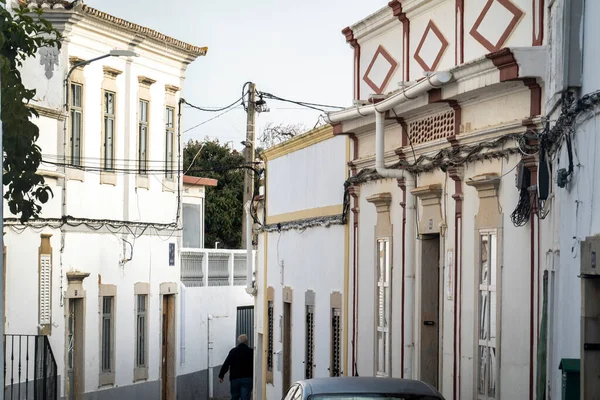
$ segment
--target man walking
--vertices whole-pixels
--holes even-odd
[[[219,380],[222,384],[224,376],[229,369],[230,374],[230,390],[232,400],[250,400],[253,387],[253,350],[248,345],[248,339],[247,335],[243,334],[238,337],[238,345],[230,351],[226,359],[221,368],[219,375]]]

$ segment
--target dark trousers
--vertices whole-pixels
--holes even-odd
[[[253,387],[253,378],[241,378],[237,379],[230,380],[230,384],[231,400],[250,400],[251,398]]]

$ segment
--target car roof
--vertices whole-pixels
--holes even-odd
[[[424,382],[415,380],[394,378],[364,377],[332,377],[328,378],[318,378],[300,381],[298,383],[303,386],[309,395],[326,394],[340,394],[347,393],[366,394],[370,393],[385,394],[420,395],[421,396],[436,396],[443,399],[440,393],[430,385]]]

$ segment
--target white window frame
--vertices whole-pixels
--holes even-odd
[[[110,285],[100,284],[99,307],[99,370],[100,374],[99,379],[99,386],[114,385],[115,381],[115,350],[116,328],[116,309],[117,294],[115,285]],[[110,309],[105,308],[105,299],[110,298]],[[108,329],[110,336],[107,341],[105,335],[107,322],[109,324]],[[108,356],[108,364],[106,363],[107,359]]]
[[[116,120],[115,116],[116,112],[116,94],[114,91],[103,89],[103,128],[104,132],[103,155],[103,171],[114,171],[115,165],[115,142]],[[108,121],[112,122],[112,131],[109,139]],[[112,113],[109,107],[108,97],[112,96]],[[110,150],[109,147],[109,141],[110,143]]]
[[[500,352],[499,346],[500,322],[501,321],[499,291],[501,269],[498,254],[499,243],[497,230],[480,230],[479,235],[477,269],[476,285],[477,291],[476,343],[475,360],[476,365],[475,372],[475,392],[478,400],[493,400],[499,398],[499,374],[500,368],[499,364]],[[489,244],[486,252],[484,252],[484,242]]]
[[[141,175],[146,176],[148,172],[148,155],[149,133],[149,117],[150,101],[143,99],[139,99],[138,106],[138,147],[138,174]]]
[[[375,322],[376,329],[375,344],[375,364],[376,376],[381,377],[390,377],[391,362],[390,341],[391,313],[391,275],[390,238],[378,238],[376,250],[376,287]]]
[[[83,122],[83,85],[80,83],[71,82],[69,90],[71,95],[70,106],[70,121],[71,119],[70,128],[70,163],[74,166],[82,166],[82,160]],[[79,116],[79,124],[78,129],[75,129],[75,123],[76,119],[75,116]],[[77,88],[79,89],[79,97],[75,96]]]
[[[171,106],[167,106],[165,110],[165,178],[172,180],[174,175],[173,173],[175,161],[174,153],[175,139],[175,108]]]

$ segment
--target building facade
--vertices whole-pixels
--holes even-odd
[[[102,12],[81,2],[53,1],[33,1],[20,4],[42,8],[45,16],[64,36],[62,49],[43,49],[21,68],[25,85],[37,91],[32,107],[41,115],[34,120],[40,129],[39,145],[44,158],[39,170],[55,195],[43,208],[41,219],[23,225],[5,207],[6,313],[6,391],[25,390],[40,378],[36,369],[26,364],[38,354],[38,343],[46,343],[55,361],[47,378],[54,378],[60,398],[176,398],[178,393],[191,393],[199,383],[176,378],[180,375],[193,372],[192,354],[184,354],[186,322],[192,330],[197,328],[181,316],[184,287],[181,283],[182,225],[189,247],[200,247],[203,234],[203,189],[217,182],[190,182],[181,176],[180,101],[187,66],[207,50]],[[101,57],[105,55],[123,55],[135,52],[137,57]],[[224,303],[230,307],[235,321],[235,304]],[[226,345],[235,343],[233,331]]]
[[[257,276],[255,356],[255,399],[282,398],[291,384],[300,379],[344,375],[350,366],[344,353],[347,349],[348,337],[347,323],[349,310],[345,293],[348,284],[349,264],[348,256],[349,232],[344,222],[346,215],[344,208],[344,182],[347,177],[350,146],[347,137],[335,136],[332,126],[328,125],[308,132],[266,150],[262,155],[265,165],[265,173],[260,210],[261,215],[257,247]]]
[[[534,398],[536,391],[536,361],[538,349],[542,271],[538,268],[543,244],[539,232],[540,222],[531,207],[538,169],[533,140],[542,127],[545,62],[543,1],[396,1],[343,31],[355,54],[354,107],[327,115],[337,133],[348,135],[353,141],[352,176],[349,180],[353,211],[350,225],[354,227],[355,280],[351,280],[350,303],[354,305],[352,373],[362,376],[386,376],[419,379],[435,385],[448,399]]]

